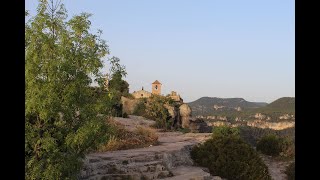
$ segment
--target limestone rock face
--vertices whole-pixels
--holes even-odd
[[[261,119],[260,120],[267,118],[265,117],[267,116],[261,113],[257,113],[253,116],[257,119]]]
[[[166,104],[164,106],[168,111],[171,117],[174,118],[177,116],[177,113],[174,107]]]
[[[182,104],[179,108],[179,110],[181,118],[182,128],[189,128],[190,121],[191,115],[192,110],[191,110],[190,106],[186,104]]]
[[[249,126],[261,128],[263,129],[266,128],[277,130],[281,130],[294,127],[295,126],[295,122],[288,121],[276,122],[267,122],[259,120],[255,120],[253,121],[249,121],[247,122],[247,126]]]
[[[208,126],[218,126],[216,127],[223,126],[228,126],[232,124],[230,122],[220,121],[216,121],[214,122],[207,122]]]

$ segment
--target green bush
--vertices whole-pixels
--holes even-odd
[[[283,138],[281,138],[275,135],[266,135],[259,140],[257,144],[257,150],[262,152],[264,154],[273,156],[277,156],[282,152],[283,144]]]
[[[143,98],[137,105],[134,110],[133,113],[133,115],[141,116],[145,117],[147,116],[146,112],[146,108],[145,101]]]
[[[263,137],[269,134],[273,134],[286,139],[291,140],[289,141],[294,143],[295,137],[295,128],[290,128],[282,130],[264,129],[259,128],[255,127],[245,126],[242,126],[238,127],[240,131],[240,135],[245,141],[253,146],[256,146],[258,141]]]
[[[243,141],[240,137],[231,133],[226,135],[217,134],[212,136],[212,138],[208,140],[204,143],[194,147],[191,152],[191,156],[194,161],[201,166],[207,167],[211,174],[226,178],[230,180],[234,179],[245,180],[267,180],[271,179],[270,175],[269,175],[267,166],[263,162],[256,151],[248,144]],[[228,132],[232,132],[235,130],[224,128],[220,128]]]
[[[290,180],[295,180],[295,162],[292,163],[287,167],[285,172],[287,175],[287,179]]]
[[[239,136],[240,132],[238,128],[234,128],[226,126],[220,126],[218,127],[214,127],[212,131],[213,135],[212,133],[212,136]]]

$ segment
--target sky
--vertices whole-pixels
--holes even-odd
[[[102,72],[107,72],[108,68],[107,58],[114,56],[120,58],[121,64],[125,65],[128,74],[125,79],[130,85],[130,92],[140,90],[143,85],[144,90],[151,91],[151,83],[158,79],[162,84],[162,94],[166,95],[172,91],[176,91],[188,103],[204,96],[226,98],[243,98],[248,101],[269,103],[281,97],[295,97],[295,23],[294,0],[288,0],[181,0],[63,0],[70,18],[82,12],[90,13],[93,33],[99,29],[103,31],[102,38],[106,40],[111,54],[104,58],[105,67]],[[25,0],[25,6],[31,15],[35,15],[38,0]]]

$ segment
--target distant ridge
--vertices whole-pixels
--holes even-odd
[[[266,106],[258,109],[261,111],[264,112],[270,112],[275,111],[285,113],[294,113],[295,111],[295,97],[282,97],[272,102]]]
[[[195,115],[209,115],[215,112],[220,111],[237,111],[237,108],[240,108],[241,110],[255,108],[259,108],[264,107],[268,105],[268,103],[262,102],[249,102],[242,98],[228,98],[208,97],[202,97],[198,99],[187,104],[192,108],[192,114]]]

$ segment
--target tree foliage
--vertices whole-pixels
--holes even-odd
[[[104,40],[101,39],[101,31],[95,34],[90,32],[91,23],[89,19],[91,15],[87,13],[82,13],[67,20],[67,12],[63,4],[59,2],[40,0],[37,10],[37,14],[26,22],[25,29],[25,93],[26,97],[25,104],[25,145],[26,179],[76,179],[82,163],[82,159],[85,153],[95,149],[99,144],[106,141],[105,135],[107,127],[105,121],[105,117],[108,113],[107,105],[108,97],[102,98],[93,98],[96,92],[91,90],[92,77],[101,78],[100,70],[103,66],[101,58],[109,53],[108,48]]]
[[[104,78],[102,78],[97,81],[99,81],[98,83],[104,86],[110,99],[110,102],[109,102],[111,109],[110,108],[111,115],[116,116],[123,116],[122,111],[121,96],[130,97],[129,90],[129,84],[124,80],[123,79],[127,74],[125,67],[125,66],[120,64],[120,59],[116,57],[113,57],[108,59],[110,63],[110,67],[109,71]]]

